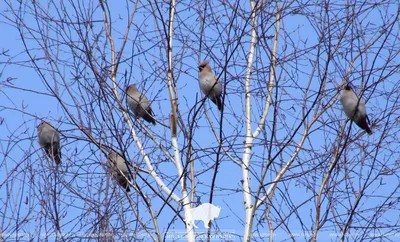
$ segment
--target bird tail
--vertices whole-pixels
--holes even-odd
[[[49,157],[58,165],[62,164],[61,163],[61,152],[60,147],[58,143],[54,143],[49,147],[45,149],[46,152]]]
[[[143,117],[145,121],[146,120],[148,122],[154,124],[152,125],[156,125],[156,121],[153,116],[154,115],[150,115],[152,114],[151,110],[148,110],[144,115]]]
[[[215,97],[210,100],[214,101],[212,102],[215,103],[220,111],[223,112],[223,108],[222,101],[220,97]]]
[[[369,126],[367,122],[367,119],[365,118],[360,121],[362,122],[356,122],[357,125],[368,133],[368,135],[372,135],[372,131]]]
[[[372,132],[368,125],[367,126],[366,130],[368,134],[368,135],[372,135]],[[368,116],[366,116],[366,117],[368,124],[372,124],[371,123]]]
[[[156,125],[156,121],[153,116],[153,113],[151,108],[150,108],[146,110],[146,112],[143,117],[146,121],[153,124],[154,125]]]
[[[124,180],[126,181],[122,182],[124,183],[120,185],[124,188],[125,188],[126,192],[130,192],[130,187],[128,181]]]
[[[154,117],[150,116],[152,115],[146,114],[142,117],[146,120],[146,121],[153,124],[154,125],[156,125],[156,121],[155,121]]]
[[[126,190],[126,192],[130,192],[130,188],[129,183],[127,179],[128,178],[124,178],[126,177],[122,175],[118,175],[118,181],[120,186]]]

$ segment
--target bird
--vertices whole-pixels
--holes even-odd
[[[42,148],[44,148],[45,151],[51,160],[52,159],[58,165],[62,164],[61,163],[61,156],[60,137],[59,132],[49,123],[45,121],[42,121],[37,127],[39,143]]]
[[[142,94],[137,88],[135,84],[131,84],[133,85],[129,85],[126,89],[127,99],[127,103],[129,107],[137,116],[141,117],[148,122],[154,124],[152,125],[156,125],[156,122],[154,118],[154,114],[151,107],[151,104],[144,94]]]
[[[200,63],[198,67],[199,69],[199,83],[201,91],[214,103],[215,103],[220,111],[222,111],[223,107],[221,99],[221,95],[222,91],[221,85],[215,76],[211,69],[211,67],[208,60],[206,60],[201,63]]]
[[[368,124],[369,122],[368,116],[366,112],[366,109],[364,100],[358,98],[349,84],[347,84],[344,89],[341,96],[340,100],[343,107],[343,109],[347,117],[351,120],[356,123],[357,126],[364,130],[371,136],[372,132]]]
[[[113,151],[111,151],[108,155],[108,165],[111,170],[111,173],[114,179],[118,182],[120,186],[126,190],[126,192],[130,192],[129,181],[131,180],[129,170],[126,164],[126,160],[120,155]]]

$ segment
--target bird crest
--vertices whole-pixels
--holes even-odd
[[[204,61],[200,63],[198,67],[200,72],[201,71],[209,64],[209,61],[208,60],[204,60]]]

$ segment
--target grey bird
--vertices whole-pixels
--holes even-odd
[[[111,173],[113,177],[119,184],[122,187],[127,191],[125,192],[130,192],[129,181],[131,180],[129,170],[126,164],[126,160],[120,155],[113,151],[111,151],[108,156],[108,165],[111,171]]]
[[[204,95],[217,105],[219,110],[222,111],[223,108],[221,98],[222,89],[220,84],[212,71],[208,60],[205,60],[198,66],[199,70],[199,82],[200,88]]]
[[[343,107],[343,109],[347,117],[354,122],[358,126],[362,129],[364,130],[370,135],[373,133],[368,125],[369,121],[366,111],[365,102],[361,99],[358,98],[349,84],[347,84],[344,89],[341,96],[340,100]],[[367,122],[368,119],[368,124]]]
[[[57,130],[49,123],[45,121],[42,121],[37,127],[39,143],[40,145],[45,151],[49,157],[51,159],[56,162],[57,166],[61,164],[61,153],[60,140],[60,136]]]
[[[152,123],[156,126],[156,122],[154,118],[154,114],[151,108],[151,104],[149,100],[137,89],[135,84],[131,84],[133,85],[129,85],[126,89],[127,99],[127,103],[130,109],[138,116],[144,118],[147,122]]]

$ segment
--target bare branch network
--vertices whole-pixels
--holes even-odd
[[[20,1],[4,0],[0,5],[0,25],[3,33],[0,44],[0,241],[341,241],[397,241],[400,234],[400,192],[399,188],[400,120],[400,26],[398,1],[274,1],[270,0],[226,1],[140,1],[74,0]]]

